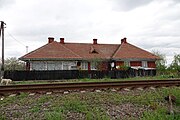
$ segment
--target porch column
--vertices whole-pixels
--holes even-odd
[[[26,70],[29,71],[30,69],[30,62],[28,60],[26,63]]]
[[[88,71],[92,70],[91,69],[91,66],[89,61],[88,63]]]

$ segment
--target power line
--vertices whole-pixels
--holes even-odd
[[[11,34],[7,31],[7,34],[13,39],[19,43],[24,46],[26,46],[26,45],[18,40]]]
[[[14,36],[7,31],[7,33],[9,36],[20,44],[26,47],[26,53],[28,53],[28,46],[23,43],[15,38]]]

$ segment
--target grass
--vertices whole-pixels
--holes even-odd
[[[78,112],[83,113],[87,111],[88,106],[86,105],[87,104],[77,100],[76,101],[70,100],[66,100],[68,101],[65,101],[62,108],[64,109],[64,111]]]
[[[171,115],[167,114],[167,110],[164,108],[159,108],[159,109],[152,112],[144,112],[143,117],[143,118],[140,119],[142,120],[179,120],[180,118],[180,114]]]
[[[13,105],[18,104],[21,106],[28,105],[29,107],[28,111],[22,114],[14,113],[11,115],[15,118],[20,118],[24,114],[31,114],[32,116],[27,116],[30,117],[26,119],[39,119],[41,118],[40,113],[43,112],[43,119],[50,120],[63,120],[67,118],[67,114],[77,114],[77,115],[81,114],[83,115],[83,119],[90,120],[110,120],[112,116],[109,116],[106,111],[107,111],[106,104],[117,105],[117,106],[122,104],[131,103],[135,104],[139,106],[145,105],[146,106],[150,106],[151,111],[146,111],[142,114],[141,119],[142,120],[178,120],[180,117],[178,114],[172,115],[168,115],[167,112],[167,107],[160,104],[160,103],[167,104],[164,98],[167,94],[172,94],[176,96],[178,101],[179,101],[180,95],[180,89],[176,87],[174,88],[170,88],[158,89],[155,91],[150,90],[150,91],[131,92],[125,93],[112,92],[110,91],[98,93],[94,93],[88,92],[83,94],[77,93],[71,93],[67,95],[41,95],[41,97],[34,96],[31,98],[32,97],[25,95],[27,94],[22,94],[22,95],[10,98],[9,97],[2,101],[0,101],[2,107],[9,107]],[[6,109],[2,109],[0,110],[2,111],[4,110],[4,112],[0,113],[0,120],[7,119],[8,119],[6,114],[5,113]],[[178,104],[176,106],[176,112],[180,108]],[[34,114],[35,118],[33,118]],[[43,109],[46,108],[46,110]],[[18,102],[21,101],[20,103]],[[134,119],[136,118],[131,118]]]
[[[38,80],[34,80],[32,81],[14,81],[15,86],[17,84],[45,84],[50,82],[51,81]]]
[[[109,90],[105,91],[101,91],[100,93],[94,92],[86,92],[84,93],[74,92],[67,94],[55,94],[49,95],[41,94],[35,94],[34,96],[30,96],[26,93],[21,93],[20,95],[13,97],[6,97],[4,100],[0,101],[0,106],[1,104],[0,111],[1,111],[0,116],[0,120],[10,119],[9,116],[10,116],[14,119],[22,119],[26,118],[28,120],[36,120],[40,119],[53,120],[59,120],[70,119],[69,115],[74,115],[75,117],[79,117],[86,120],[108,120],[113,119],[111,115],[107,114],[107,105],[119,106],[130,103],[140,107],[144,106],[148,107],[148,110],[143,112],[142,116],[139,118],[142,120],[179,120],[180,118],[179,111],[180,113],[180,91],[179,87],[175,87],[171,88],[164,88],[153,90],[136,91],[124,92],[113,92]],[[168,115],[167,105],[167,101],[164,100],[164,97],[168,95],[172,95],[176,96],[176,102],[174,107],[175,115]],[[131,117],[129,118],[123,118],[125,119],[140,119],[138,118]],[[14,111],[14,108],[19,110],[21,111]]]
[[[101,82],[116,81],[126,81],[141,80],[155,80],[153,79],[158,80],[162,80],[169,79],[168,76],[151,76],[149,77],[135,77],[131,78],[115,79],[106,78],[100,79],[92,79],[88,78],[78,79],[62,80],[53,80],[55,81],[51,80],[44,80],[46,81],[42,80],[26,81],[15,81],[14,84],[42,84],[51,83],[55,83],[70,82]]]
[[[23,103],[25,98],[29,95],[26,93],[21,93],[20,95],[11,97],[8,97],[2,101],[0,101],[0,105],[6,106],[6,105],[15,103],[17,100],[19,104],[20,103],[22,102]]]
[[[33,112],[39,112],[41,108],[41,106],[39,105],[35,105],[37,106],[34,106],[28,111]]]
[[[110,117],[107,115],[106,114],[104,110],[100,108],[96,107],[94,108],[93,108],[89,111],[86,113],[86,120],[110,120]]]
[[[45,117],[46,120],[64,120],[64,119],[63,115],[61,111],[54,111],[56,112],[52,111],[54,112],[46,112]]]
[[[3,114],[2,116],[0,112],[0,120],[6,120],[6,118]]]

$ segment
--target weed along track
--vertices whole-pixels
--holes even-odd
[[[11,119],[15,120],[19,119],[40,120],[81,120],[115,120],[120,119],[125,120],[129,119],[140,120],[155,120],[160,119],[175,120],[179,120],[180,100],[180,87],[175,87],[180,85],[180,80],[171,80],[161,81],[149,80],[147,81],[142,81],[108,82],[68,83],[52,84],[40,84],[18,85],[0,86],[0,112],[0,120],[7,119],[7,120]],[[174,114],[170,115],[167,113],[172,110]],[[171,101],[174,103],[171,104],[167,101]],[[175,99],[170,99],[174,97]]]
[[[102,89],[115,88],[119,89],[128,88],[132,89],[137,88],[142,88],[159,87],[180,86],[180,80],[176,79],[172,79],[174,80],[159,80],[137,81],[125,81],[107,82],[92,82],[68,83],[60,83],[42,84],[32,84],[20,85],[16,85],[0,86],[0,93],[1,95],[14,93],[27,92],[47,92],[52,91],[50,92],[59,91],[78,90],[78,91],[82,90],[95,89]]]

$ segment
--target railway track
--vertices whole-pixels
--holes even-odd
[[[0,94],[2,95],[10,93],[30,92],[45,92],[52,91],[71,90],[78,90],[95,89],[113,88],[120,88],[118,89],[127,88],[135,88],[142,87],[140,88],[155,87],[163,87],[176,86],[180,86],[180,79],[175,79],[171,80],[149,80],[143,81],[145,80],[135,81],[124,81],[106,82],[91,82],[67,83],[60,83],[42,84],[30,84],[18,85],[14,85],[0,86]]]

